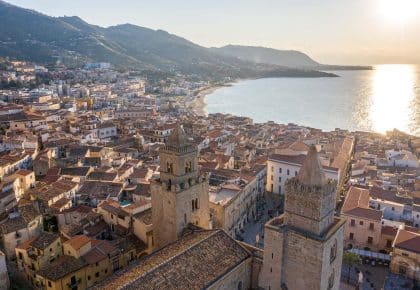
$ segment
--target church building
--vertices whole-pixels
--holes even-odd
[[[208,181],[206,176],[201,175],[198,167],[197,148],[190,143],[182,127],[178,126],[170,135],[166,144],[160,151],[160,178],[153,181],[151,188],[152,192],[152,213],[155,250],[152,254],[136,262],[121,273],[110,277],[94,287],[94,289],[215,289],[316,290],[339,290],[343,244],[344,220],[334,216],[336,182],[325,177],[315,147],[311,147],[298,175],[287,182],[285,200],[285,212],[281,216],[273,218],[265,224],[265,234],[264,249],[259,249],[234,239],[221,229],[211,229],[209,209]]]

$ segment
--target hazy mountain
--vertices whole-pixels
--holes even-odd
[[[217,48],[209,48],[214,52],[223,55],[237,58],[242,60],[255,62],[256,63],[265,63],[283,66],[298,67],[305,67],[316,66],[321,65],[312,59],[307,55],[301,52],[292,50],[278,50],[270,48],[251,46],[228,45],[223,47]]]
[[[0,55],[37,62],[48,63],[60,60],[68,64],[80,65],[88,61],[103,62],[110,62],[117,67],[134,68],[142,70],[157,70],[176,73],[195,74],[212,78],[218,78],[227,76],[252,78],[272,76],[320,77],[333,75],[322,72],[296,69],[284,66],[285,64],[271,62],[257,65],[252,61],[218,53],[213,49],[209,49],[193,43],[185,39],[161,30],[154,30],[129,24],[119,25],[106,28],[89,24],[78,17],[51,17],[32,10],[22,8],[0,1]],[[287,63],[294,67],[293,63]]]
[[[236,58],[240,60],[263,64],[268,64],[306,69],[333,70],[343,70],[366,69],[371,69],[367,66],[353,66],[327,65],[318,63],[306,54],[299,51],[291,50],[280,50],[269,48],[252,46],[230,45],[218,48],[210,48],[211,51],[220,55]]]

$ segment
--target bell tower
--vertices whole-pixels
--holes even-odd
[[[160,165],[160,178],[151,182],[153,228],[155,247],[160,248],[171,242],[175,241],[179,236],[184,228],[190,223],[205,229],[209,228],[210,222],[208,188],[208,183],[207,176],[201,174],[198,167],[198,149],[188,139],[182,127],[178,125],[171,133],[165,146],[161,148],[159,153]]]
[[[343,251],[344,220],[334,215],[335,207],[335,194],[336,182],[326,178],[315,147],[311,146],[297,177],[288,180],[286,184],[285,205],[284,214],[269,221],[265,225],[265,239],[263,265],[259,280],[259,286],[264,289],[281,290],[309,289],[314,290],[339,290],[342,257]]]

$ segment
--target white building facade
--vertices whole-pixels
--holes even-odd
[[[273,154],[268,158],[267,163],[267,174],[266,191],[278,194],[285,194],[285,182],[289,179],[298,175],[298,173],[305,159],[305,155],[289,155]],[[338,182],[340,177],[340,173],[339,169],[331,167],[323,166],[324,172],[327,178],[334,180]]]

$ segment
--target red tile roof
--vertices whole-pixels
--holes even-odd
[[[418,253],[420,253],[420,233],[417,233],[403,229],[399,229],[399,230],[395,239],[394,243],[394,247],[413,252]]]

